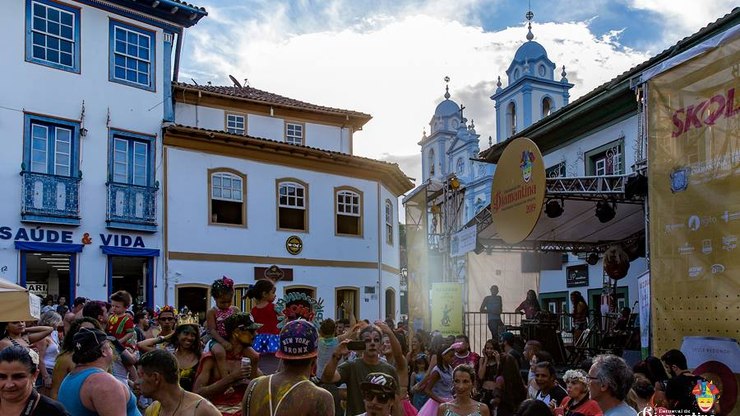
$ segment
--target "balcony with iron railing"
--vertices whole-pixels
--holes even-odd
[[[123,229],[145,231],[153,232],[157,230],[156,211],[156,202],[157,194],[159,189],[158,184],[155,186],[144,186],[112,182],[108,182],[107,209],[106,221],[109,228]]]
[[[79,188],[81,177],[63,176],[43,173],[31,172],[24,169],[20,174],[22,178],[22,189],[21,212],[22,221],[29,222],[57,223],[62,224],[79,225],[80,218],[79,211]]]

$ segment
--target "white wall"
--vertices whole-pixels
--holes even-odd
[[[74,233],[74,243],[79,244],[84,233],[89,233],[93,240],[78,257],[80,285],[77,289],[77,295],[100,299],[106,298],[108,288],[103,286],[106,270],[106,258],[99,249],[101,233],[117,233],[141,236],[147,247],[160,248],[160,233],[151,234],[110,230],[105,229],[107,187],[108,127],[133,131],[156,136],[155,180],[161,182],[161,124],[163,117],[163,30],[119,16],[113,16],[119,20],[156,31],[156,92],[149,91],[116,83],[109,82],[109,13],[75,2],[65,2],[81,9],[80,73],[73,73],[25,61],[25,1],[4,2],[3,23],[0,27],[3,40],[0,49],[4,57],[3,74],[6,80],[0,100],[0,136],[4,138],[0,164],[0,180],[3,196],[0,200],[0,226],[9,226],[15,231],[20,226],[21,192],[21,163],[23,159],[24,111],[53,117],[80,120],[84,100],[84,126],[88,131],[88,136],[81,138],[79,167],[83,174],[80,189],[80,213],[82,218],[79,227],[40,225],[43,229],[70,230]],[[19,278],[19,252],[15,250],[13,240],[0,240],[0,277],[13,281]],[[161,226],[161,206],[158,206],[157,220]],[[158,258],[154,273],[161,273]],[[27,229],[36,225],[26,224]]]
[[[547,153],[543,156],[546,168],[556,165],[565,159],[567,169],[567,176],[584,176],[586,172],[584,158],[587,152],[616,140],[624,135],[624,147],[622,153],[624,159],[625,173],[632,173],[631,167],[635,162],[635,149],[637,138],[637,115],[630,115],[629,117],[619,120],[614,123],[603,126],[598,130],[576,138]]]
[[[305,145],[322,149],[347,153],[351,153],[350,145],[352,136],[350,129],[337,126],[306,122],[302,122],[305,126]],[[220,108],[184,103],[178,103],[175,107],[175,119],[178,124],[186,125],[205,129],[222,131],[226,131],[225,118],[226,111]],[[285,141],[285,122],[283,118],[235,112],[247,116],[247,134],[253,137],[262,138],[278,141]]]

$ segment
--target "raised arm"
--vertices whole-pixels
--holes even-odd
[[[321,381],[324,383],[336,383],[341,380],[341,376],[337,369],[338,364],[342,356],[346,355],[348,352],[347,344],[351,341],[348,339],[339,343],[326,365],[322,374]]]
[[[33,344],[37,342],[50,335],[54,328],[46,326],[36,326],[34,327],[30,327],[25,329],[24,333],[27,334],[30,344]]]
[[[384,335],[388,336],[391,344],[391,351],[399,374],[407,374],[407,363],[402,351],[400,343],[392,330],[385,322],[379,320],[374,323],[381,330]]]

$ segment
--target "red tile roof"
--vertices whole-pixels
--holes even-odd
[[[366,122],[370,120],[372,116],[365,113],[313,104],[250,87],[200,85],[176,82],[172,84],[176,88],[196,90],[219,95],[233,97],[270,105],[277,106],[300,109],[328,114],[341,115],[364,120]]]

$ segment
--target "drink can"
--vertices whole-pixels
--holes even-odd
[[[251,359],[247,357],[243,357],[241,360],[241,366],[244,367],[251,367]]]

